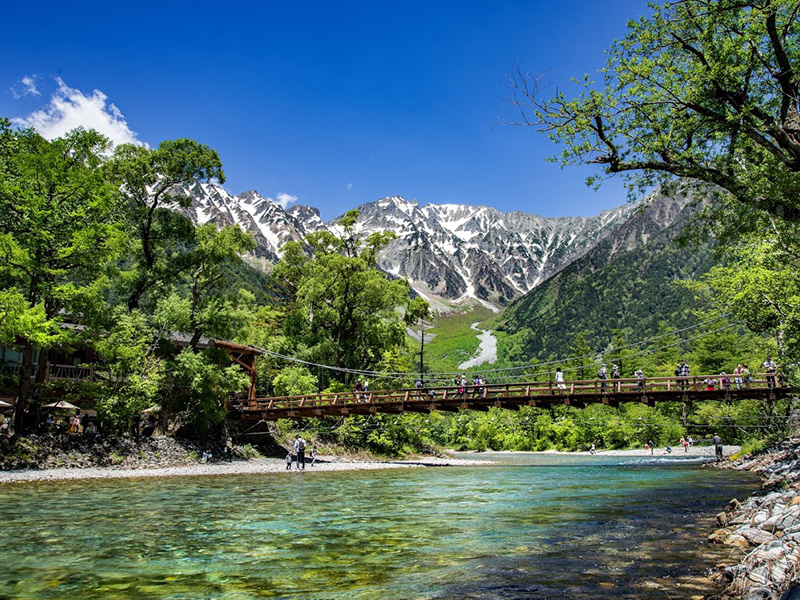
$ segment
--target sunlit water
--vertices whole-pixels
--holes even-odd
[[[11,484],[0,486],[3,520],[0,529],[0,598],[222,598],[393,599],[686,598],[709,591],[687,580],[711,567],[728,552],[704,543],[713,526],[713,516],[730,498],[747,496],[757,484],[747,475],[702,468],[693,462],[598,457],[491,455],[504,464],[471,467],[207,477]]]

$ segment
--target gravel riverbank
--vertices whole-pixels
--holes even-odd
[[[398,461],[359,461],[342,459],[337,457],[320,455],[313,468],[309,459],[304,470],[298,471],[293,463],[291,471],[287,471],[285,460],[274,458],[259,458],[226,462],[195,463],[157,468],[94,467],[78,468],[69,468],[65,467],[37,470],[0,471],[0,483],[63,480],[192,476],[239,475],[269,473],[284,473],[288,476],[330,471],[363,470],[463,465],[472,462],[462,460],[437,457],[426,457],[418,459]]]
[[[285,457],[286,450],[274,444],[265,450],[274,458],[258,456],[252,448],[234,446],[232,461],[218,459],[226,454],[222,444],[200,444],[196,442],[166,437],[144,439],[137,442],[130,438],[93,438],[63,434],[46,434],[17,439],[0,438],[0,483],[62,480],[226,475],[272,473],[297,474],[295,462],[287,473]],[[486,461],[463,460],[444,456],[427,456],[405,460],[392,460],[360,459],[324,454],[324,448],[315,465],[311,468],[311,460],[307,455],[305,473],[333,471],[486,464]],[[215,458],[209,462],[202,462],[200,458],[207,449]]]

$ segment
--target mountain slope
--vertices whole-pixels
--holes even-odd
[[[356,231],[365,236],[376,231],[393,231],[398,238],[380,253],[378,267],[395,277],[406,277],[416,292],[436,304],[440,301],[459,303],[474,298],[493,308],[511,303],[601,244],[610,239],[613,248],[623,239],[616,233],[638,214],[639,205],[627,204],[592,217],[546,218],[521,212],[504,213],[488,207],[451,204],[421,206],[416,202],[394,196],[360,205]],[[213,184],[197,183],[183,189],[193,198],[192,206],[181,211],[195,223],[212,222],[219,226],[235,224],[252,233],[258,245],[255,255],[265,267],[279,259],[282,247],[288,241],[302,241],[310,232],[326,229],[337,232],[338,218],[324,224],[317,209],[301,205],[286,208],[252,190],[236,196]],[[678,212],[666,210],[665,204],[657,222],[664,228]],[[626,243],[634,245],[647,238],[629,238]]]
[[[520,356],[507,356],[510,360],[553,355],[566,356],[570,345],[578,332],[584,332],[591,348],[600,349],[609,343],[614,329],[624,330],[632,341],[644,339],[656,332],[660,321],[666,321],[678,327],[691,323],[690,311],[695,305],[692,294],[677,284],[678,280],[692,277],[707,272],[714,262],[709,245],[682,247],[675,243],[675,238],[687,225],[696,208],[685,198],[669,198],[661,196],[654,199],[616,232],[602,241],[593,249],[511,305],[502,317],[502,329],[513,335],[512,352]]]

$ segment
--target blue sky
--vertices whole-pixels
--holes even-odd
[[[549,216],[591,215],[626,202],[621,182],[611,180],[596,193],[583,185],[591,167],[562,168],[545,160],[559,150],[543,135],[529,128],[496,125],[498,110],[506,110],[504,79],[517,60],[526,71],[548,71],[552,86],[567,86],[570,77],[597,72],[612,41],[625,35],[627,20],[648,12],[644,0],[523,1],[519,0],[396,2],[327,1],[267,2],[12,3],[4,8],[5,26],[0,42],[0,114],[54,134],[75,124],[105,128],[109,136],[156,146],[162,140],[188,136],[218,150],[227,176],[226,189],[237,194],[252,188],[268,198],[317,206],[326,220],[381,196],[398,195],[425,203],[485,204],[506,211],[518,210]]]

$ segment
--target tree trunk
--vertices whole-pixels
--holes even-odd
[[[21,435],[25,433],[26,429],[24,421],[28,406],[28,396],[30,392],[32,379],[34,372],[34,358],[35,348],[32,342],[26,340],[22,355],[23,360],[22,367],[19,378],[18,391],[18,396],[15,404],[14,415],[14,428],[16,433]]]

